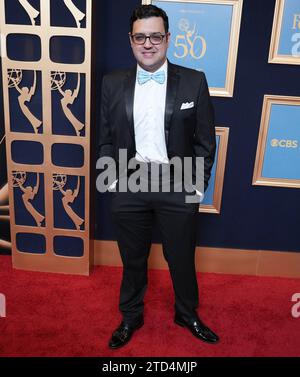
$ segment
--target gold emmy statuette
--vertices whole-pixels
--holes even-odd
[[[34,25],[35,25],[35,20],[39,15],[39,11],[36,10],[28,1],[29,0],[19,0],[19,2],[22,6],[28,15],[31,21],[31,24]]]
[[[63,90],[62,88],[65,83],[66,79],[66,73],[62,72],[56,72],[51,75],[51,90],[58,90],[62,96],[61,101],[61,105],[64,113],[66,117],[72,125],[75,131],[77,136],[80,136],[80,131],[86,126],[76,118],[71,111],[68,106],[73,104],[77,97],[80,89],[80,73],[78,73],[78,77],[77,86],[73,93],[71,89]]]
[[[28,186],[25,187],[24,185],[26,181],[26,174],[27,173],[18,171],[13,173],[12,177],[13,181],[13,187],[19,187],[22,192],[23,192],[22,197],[23,202],[26,209],[31,215],[34,219],[38,227],[40,227],[42,222],[44,221],[45,217],[36,210],[33,206],[31,202],[32,201],[33,201],[39,189],[39,173],[37,173],[36,184],[34,187]]]
[[[63,189],[67,182],[67,178],[66,175],[60,174],[57,174],[53,175],[53,190],[59,190],[63,196],[62,199],[62,203],[65,211],[70,218],[74,224],[77,230],[80,230],[80,226],[84,223],[84,220],[77,215],[74,211],[70,205],[70,203],[73,203],[76,199],[79,193],[80,187],[80,177],[78,176],[77,186],[75,190],[67,189],[65,190]]]
[[[69,10],[72,14],[76,22],[77,28],[80,28],[80,21],[84,20],[85,14],[78,9],[71,0],[64,0],[64,3]]]
[[[8,72],[8,88],[15,88],[19,93],[18,99],[19,105],[24,115],[28,120],[31,124],[36,134],[38,133],[38,128],[42,125],[42,121],[35,117],[31,112],[27,106],[25,102],[30,103],[33,95],[35,94],[36,86],[36,71],[33,71],[34,74],[33,85],[29,88],[25,86],[20,88],[19,84],[21,84],[22,78],[22,71],[17,69],[9,69]]]

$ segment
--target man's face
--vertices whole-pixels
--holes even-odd
[[[148,37],[143,45],[139,45],[134,43],[130,37],[131,46],[135,57],[139,65],[144,69],[148,71],[153,72],[160,68],[162,66],[166,59],[167,50],[169,45],[169,32],[163,39],[161,44],[157,45],[151,43]],[[151,17],[144,19],[139,19],[134,22],[133,25],[132,35],[137,34],[144,34],[148,36],[154,33],[160,33],[165,36],[165,31],[163,19],[160,17]]]

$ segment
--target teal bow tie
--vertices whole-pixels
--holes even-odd
[[[160,84],[163,84],[165,81],[165,72],[161,70],[155,73],[150,73],[146,71],[139,71],[138,74],[138,83],[141,85],[152,79],[153,80]]]

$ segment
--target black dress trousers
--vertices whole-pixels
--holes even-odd
[[[116,192],[111,193],[111,210],[118,244],[123,264],[123,274],[120,291],[119,308],[125,321],[134,325],[137,320],[143,313],[145,292],[147,287],[147,264],[151,243],[152,229],[155,219],[158,224],[162,238],[164,256],[168,264],[175,294],[175,311],[187,321],[197,317],[195,310],[198,305],[198,288],[195,267],[196,226],[199,203],[186,203],[187,191],[175,192],[172,183],[170,192],[162,192],[161,185],[158,192],[118,192],[118,185]]]

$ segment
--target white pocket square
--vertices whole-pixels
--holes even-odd
[[[182,103],[180,110],[182,110],[189,109],[194,107],[194,102],[185,102],[187,103]]]

